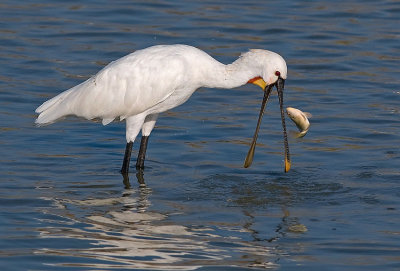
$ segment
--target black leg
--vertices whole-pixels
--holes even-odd
[[[146,185],[144,181],[144,174],[143,169],[138,169],[136,174],[137,180],[139,184],[140,187],[146,187]]]
[[[147,147],[148,139],[149,136],[142,136],[141,139],[140,147],[137,159],[136,166],[137,169],[142,169],[144,168],[144,164],[146,152]]]
[[[126,144],[126,146],[124,158],[121,170],[122,175],[123,174],[128,174],[129,170],[129,167],[131,155],[132,150],[133,142],[130,142]]]
[[[123,178],[123,182],[125,190],[126,189],[130,189],[131,187],[130,181],[129,178],[129,174],[122,174]]]

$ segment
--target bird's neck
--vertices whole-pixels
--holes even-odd
[[[217,61],[214,63],[212,68],[208,69],[208,76],[206,76],[210,79],[206,81],[204,87],[217,88],[224,88],[229,89],[241,86],[247,83],[251,79],[255,77],[260,76],[258,68],[257,69],[247,61],[241,58],[240,58],[231,64],[225,65]]]

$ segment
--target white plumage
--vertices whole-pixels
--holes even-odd
[[[275,53],[264,50],[251,50],[229,65],[222,64],[204,52],[194,47],[185,45],[159,45],[137,51],[110,63],[95,75],[84,82],[63,92],[39,106],[35,111],[39,114],[35,124],[42,125],[50,124],[65,116],[74,115],[88,119],[101,118],[104,126],[116,119],[122,120],[126,119],[126,138],[128,143],[133,142],[142,128],[142,136],[149,136],[157,119],[158,113],[164,112],[185,102],[198,87],[231,88],[241,86],[254,79],[259,86],[261,81],[266,85],[274,84],[279,78],[286,79],[287,73],[286,64],[282,57]]]

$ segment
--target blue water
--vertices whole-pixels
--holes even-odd
[[[5,1],[0,2],[0,265],[3,270],[294,270],[400,270],[400,72],[400,3],[396,1],[146,1]],[[313,113],[309,133],[303,139],[289,138],[292,166],[291,172],[283,173],[283,144],[277,96],[271,97],[261,128],[253,166],[247,170],[242,167],[255,127],[262,95],[258,87],[247,85],[233,90],[199,89],[187,103],[161,116],[150,138],[145,171],[142,177],[132,168],[129,182],[119,174],[125,147],[125,124],[116,121],[104,127],[99,123],[70,118],[46,127],[35,127],[35,108],[48,99],[88,78],[108,63],[133,51],[157,44],[187,43],[200,48],[224,63],[230,63],[250,48],[262,48],[278,52],[286,59],[289,71],[285,86],[285,104]],[[288,121],[288,129],[295,131],[296,127]],[[138,147],[136,141],[133,158]]]

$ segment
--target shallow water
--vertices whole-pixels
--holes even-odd
[[[241,270],[264,269],[300,270],[400,270],[400,152],[400,109],[399,64],[400,58],[399,1],[381,1],[193,1],[98,1],[81,4],[68,1],[2,1],[0,9],[0,265],[5,270],[115,270],[130,269],[173,270]],[[289,144],[292,157],[292,171],[283,174],[283,144],[277,96],[271,97],[262,125],[253,165],[248,169],[241,168],[254,131],[262,94],[255,86],[245,86],[232,90],[199,89],[185,105],[161,115],[151,136],[144,175],[137,174],[132,168],[130,180],[124,180],[119,173],[125,145],[125,123],[115,122],[108,125],[72,118],[44,127],[34,127],[35,108],[47,99],[81,82],[110,62],[133,51],[152,45],[182,43],[197,46],[224,63],[231,62],[249,48],[263,48],[278,52],[287,60],[289,73],[285,86],[285,104],[313,113],[310,131],[303,139],[290,138]],[[287,120],[288,130],[296,130],[295,125]]]

